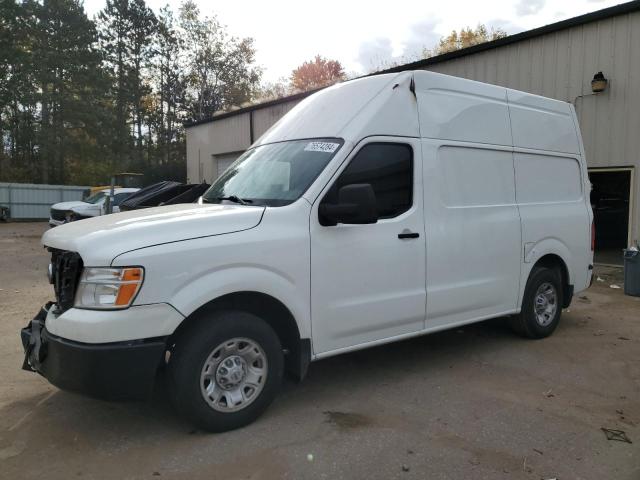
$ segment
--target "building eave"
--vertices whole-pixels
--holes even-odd
[[[209,118],[195,121],[185,122],[184,125],[187,128],[216,121],[242,114],[261,109],[298,100],[301,100],[321,90],[326,87],[323,87],[311,90],[268,101],[250,105],[235,110],[213,115],[215,116]]]

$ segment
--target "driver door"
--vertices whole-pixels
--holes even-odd
[[[425,328],[426,291],[425,272],[425,236],[423,210],[421,148],[417,140],[409,138],[372,137],[355,149],[314,204],[310,221],[311,253],[311,307],[314,354],[321,354],[417,332]],[[372,224],[339,224],[332,226],[322,226],[317,209],[324,202],[335,203],[339,188],[351,184],[371,184],[375,193],[378,221]]]

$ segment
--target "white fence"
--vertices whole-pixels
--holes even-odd
[[[83,186],[43,185],[37,184],[0,183],[0,206],[10,207],[10,218],[18,220],[29,220],[48,219],[51,205],[60,202],[82,200],[91,187]]]

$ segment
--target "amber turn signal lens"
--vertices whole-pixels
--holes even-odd
[[[128,306],[141,286],[143,273],[142,268],[125,268],[122,272],[119,289],[115,303],[116,306]]]

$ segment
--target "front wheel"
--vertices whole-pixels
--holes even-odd
[[[284,362],[282,348],[278,337],[268,324],[254,315],[239,311],[227,311],[205,315],[190,329],[179,337],[172,352],[168,368],[169,388],[177,411],[205,431],[220,432],[235,429],[251,423],[263,413],[275,397],[282,382]]]
[[[562,311],[563,293],[560,272],[556,269],[538,266],[534,268],[530,274],[525,290],[520,314],[511,317],[511,325],[517,333],[530,338],[543,338],[551,335],[558,325]]]

